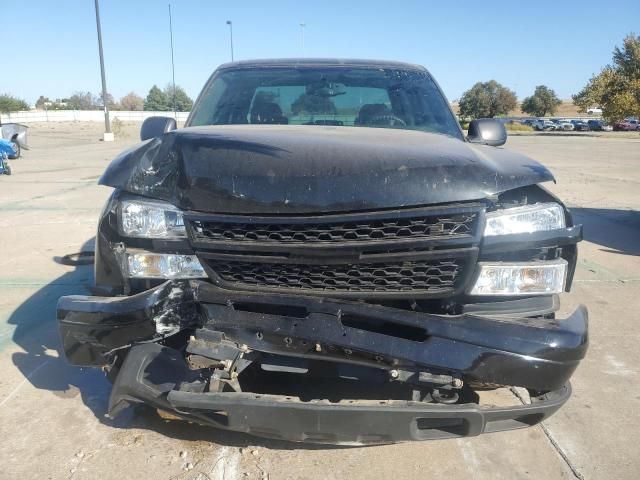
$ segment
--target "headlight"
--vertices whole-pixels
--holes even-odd
[[[540,203],[519,207],[509,208],[488,213],[486,216],[486,223],[484,233],[485,236],[489,236],[524,233],[529,233],[559,229],[565,227],[565,218],[562,206],[556,203]]]
[[[202,278],[207,276],[202,266],[196,256],[192,255],[168,254],[146,253],[126,253],[126,265],[128,276],[132,278],[173,279]]]
[[[497,296],[506,295],[512,296],[517,295],[544,295],[564,292],[567,269],[567,262],[563,259],[553,260],[554,261],[517,263],[491,263],[479,262],[476,277],[476,282],[468,294],[473,295]]]
[[[182,212],[172,205],[164,202],[141,200],[122,200],[120,204],[119,215],[119,220],[121,232],[124,236],[144,238],[181,238],[186,236]]]

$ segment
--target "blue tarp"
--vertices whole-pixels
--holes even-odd
[[[12,156],[16,153],[13,148],[12,144],[9,140],[0,139],[0,154],[1,156],[4,152],[7,156]]]

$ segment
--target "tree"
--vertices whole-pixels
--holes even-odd
[[[531,115],[539,117],[543,117],[548,114],[553,115],[557,108],[562,102],[556,95],[553,90],[544,85],[541,85],[536,87],[533,95],[524,99],[521,106],[522,111]]]
[[[640,116],[640,37],[631,34],[624,38],[622,49],[616,46],[613,52],[613,64],[605,66],[599,74],[593,76],[582,90],[572,97],[574,102],[583,112],[592,107],[598,106],[602,109],[604,118],[611,122],[618,121],[630,116]]]
[[[486,82],[478,82],[469,90],[463,93],[459,103],[460,111],[461,116],[475,118],[491,118],[497,115],[503,115],[514,109],[517,103],[517,98],[514,92],[503,86],[494,80]]]
[[[311,114],[336,114],[337,110],[330,98],[317,95],[310,95],[305,93],[300,95],[292,104],[291,107],[292,113],[295,115],[302,113]]]
[[[41,95],[38,99],[35,104],[35,108],[41,110],[45,108],[50,101],[49,98]]]
[[[187,94],[183,88],[177,85],[175,87],[175,107],[177,111],[184,112],[190,111],[193,105],[193,101]],[[174,106],[174,89],[172,84],[168,84],[164,89],[164,93],[167,98],[169,110],[173,110]]]
[[[14,96],[9,94],[0,94],[0,112],[7,113],[17,111],[28,110],[29,106],[25,101]]]
[[[130,111],[142,111],[144,106],[144,99],[135,93],[130,91],[129,93],[120,99],[120,104],[123,110]]]
[[[120,104],[116,102],[114,98],[111,94],[107,92],[106,95],[106,103],[110,111],[111,110],[120,110],[121,108]],[[105,104],[102,92],[101,92],[94,103],[98,108],[104,108],[104,104]]]
[[[97,108],[96,102],[92,93],[90,92],[75,92],[68,100],[67,104],[68,108],[75,110],[92,110]]]
[[[145,111],[169,111],[170,109],[168,100],[167,96],[160,88],[155,85],[153,85],[148,94],[144,102],[143,107]]]
[[[628,78],[636,79],[640,78],[640,36],[634,36],[633,34],[629,34],[623,41],[623,47],[621,50],[617,45],[614,49],[613,56],[613,63],[617,66],[619,73]]]

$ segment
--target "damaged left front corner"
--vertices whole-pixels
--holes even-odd
[[[185,328],[192,328],[198,326],[199,318],[190,283],[183,281],[168,281],[155,288],[138,294],[126,297],[70,296],[63,297],[58,301],[57,314],[64,351],[70,363],[81,366],[103,366],[109,364],[113,352],[140,342],[157,341],[174,334]]]

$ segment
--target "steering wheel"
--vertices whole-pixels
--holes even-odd
[[[384,114],[380,115],[376,115],[370,118],[367,123],[370,125],[382,125],[397,126],[395,125],[402,126],[407,126],[406,122],[401,118],[395,115],[391,114]]]

